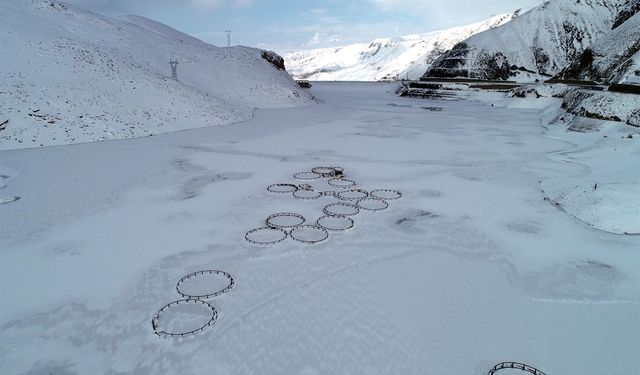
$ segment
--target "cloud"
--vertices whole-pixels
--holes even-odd
[[[457,0],[367,0],[380,10],[388,13],[409,14],[420,17],[425,21],[436,27],[448,27],[454,24],[462,24],[495,14],[514,11],[520,8],[529,8],[540,4],[543,0],[487,0],[479,1]]]

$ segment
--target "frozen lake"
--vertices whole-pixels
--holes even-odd
[[[576,185],[589,183],[592,153],[558,154],[597,136],[544,130],[539,109],[513,109],[466,101],[427,101],[394,97],[389,84],[317,83],[311,91],[322,102],[308,107],[256,111],[253,121],[128,140],[0,152],[0,265],[2,304],[0,311],[0,374],[458,374],[481,375],[500,361],[518,361],[532,365],[549,374],[636,374],[640,352],[640,236],[626,236],[601,231],[575,219],[545,200],[540,181],[563,181],[576,175]],[[396,189],[404,195],[380,212],[362,212],[353,217],[354,227],[346,232],[331,232],[328,241],[309,246],[289,239],[271,247],[253,247],[243,239],[248,230],[263,226],[265,218],[276,212],[298,212],[314,223],[333,196],[307,201],[265,191],[269,184],[294,182],[292,174],[325,165],[339,166],[363,189]],[[232,275],[236,285],[228,292],[207,301],[218,311],[216,323],[193,337],[160,340],[153,332],[151,319],[161,307],[180,298],[175,284],[188,273],[208,269],[222,270]],[[187,330],[210,318],[206,305],[192,305],[162,324]],[[639,153],[636,144],[622,145],[618,155],[604,145],[594,151],[628,167]],[[211,279],[216,288],[225,288],[226,279]],[[618,226],[636,228],[631,216]],[[206,294],[207,289],[192,283],[188,288]],[[638,189],[627,181],[624,189]]]

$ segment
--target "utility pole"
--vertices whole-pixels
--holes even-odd
[[[231,35],[232,31],[230,30],[225,30],[225,31],[227,35],[227,47],[231,47]]]
[[[178,62],[177,58],[172,58],[169,63],[172,69],[172,74],[171,79],[175,81],[177,81],[177,68]]]

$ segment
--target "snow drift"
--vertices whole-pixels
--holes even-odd
[[[242,121],[250,118],[254,108],[284,107],[308,103],[311,97],[299,88],[287,73],[264,59],[261,50],[243,47],[218,48],[159,23],[137,16],[129,16],[118,19],[104,17],[58,1],[29,0],[25,1],[3,1],[0,7],[0,44],[4,47],[0,76],[0,121],[10,120],[5,129],[0,131],[0,149],[22,148],[135,137],[185,129]],[[178,82],[170,80],[169,58],[178,58]]]

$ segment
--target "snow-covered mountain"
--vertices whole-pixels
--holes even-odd
[[[162,24],[141,17],[131,16],[115,19],[101,16],[55,0],[1,0],[0,5],[0,43],[2,50],[0,77],[0,123],[9,120],[4,130],[0,130],[0,149],[31,147],[134,137],[184,129],[241,121],[250,118],[254,108],[290,106],[310,102],[310,96],[298,87],[288,74],[262,58],[263,51],[245,47],[219,48],[205,43]],[[178,82],[171,80],[170,58],[178,58]]]
[[[315,80],[336,80],[369,81],[392,79],[398,76],[403,78],[408,75],[412,79],[419,78],[434,60],[457,43],[477,33],[506,23],[518,16],[519,11],[512,13],[495,16],[483,21],[466,26],[459,27],[423,34],[410,35],[398,38],[377,39],[369,43],[355,44],[339,47],[308,50],[292,52],[284,54],[288,70],[294,77]]]
[[[620,11],[613,26],[614,28],[597,40],[582,53],[578,59],[560,73],[559,77],[566,79],[580,79],[608,83],[640,83],[640,0],[635,0],[627,3]]]
[[[505,25],[472,36],[440,57],[427,72],[426,76],[472,76],[488,79],[506,79],[512,76],[521,81],[529,81],[546,76],[554,75],[579,57],[582,52],[596,40],[611,30],[620,7],[625,4],[625,0],[548,0]]]

